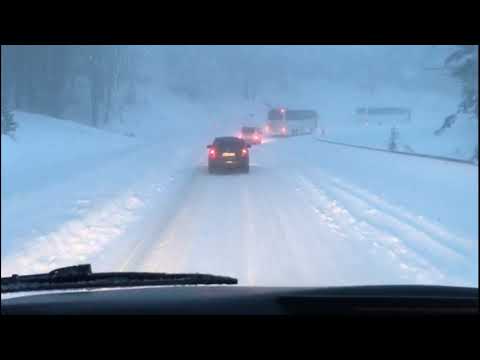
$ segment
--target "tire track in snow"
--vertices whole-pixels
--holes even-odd
[[[275,285],[279,286],[288,283],[300,284],[315,283],[317,279],[312,279],[311,262],[307,255],[308,251],[302,244],[302,240],[298,230],[302,224],[297,224],[297,218],[291,214],[300,211],[299,204],[290,202],[295,190],[285,180],[282,174],[270,170],[256,178],[254,186],[255,190],[251,192],[255,200],[249,210],[254,212],[254,218],[256,230],[255,235],[256,246],[252,250],[256,252],[263,251],[261,261],[268,266],[262,271],[257,271],[257,276],[260,282],[265,285]],[[262,249],[258,248],[258,243],[262,243]]]
[[[151,210],[151,214],[144,219],[134,230],[138,230],[141,226],[145,227],[137,233],[142,234],[140,239],[134,243],[127,254],[127,258],[122,260],[119,266],[119,271],[172,271],[175,266],[171,265],[171,258],[166,258],[159,264],[145,266],[145,260],[151,256],[151,251],[161,252],[161,249],[171,247],[176,238],[174,233],[175,229],[171,224],[177,222],[179,217],[186,217],[185,212],[190,209],[184,206],[190,195],[193,189],[192,187],[200,173],[200,168],[195,168],[191,170],[185,169],[179,172],[182,174],[176,176],[181,180],[174,187],[168,186],[168,193],[161,203],[156,207]],[[154,188],[158,189],[158,185]]]
[[[249,286],[256,286],[255,261],[257,257],[252,243],[255,239],[255,235],[256,231],[252,214],[252,211],[250,211],[254,205],[251,194],[252,189],[248,183],[245,190],[244,188],[242,199],[242,207],[246,209],[245,214],[246,226],[243,243],[244,243],[244,254],[246,265],[246,284]]]
[[[371,194],[364,190],[359,189],[352,185],[348,184],[337,178],[330,179],[332,185],[339,189],[360,199],[373,209],[369,212],[373,216],[379,212],[383,214],[387,214],[392,217],[397,219],[440,243],[444,247],[463,256],[465,258],[474,251],[472,244],[473,242],[450,233],[448,230],[444,229],[441,225],[437,225],[428,221],[422,217],[415,216],[406,210],[395,207],[382,199],[376,195]]]
[[[334,222],[329,223],[318,221],[318,213],[312,211],[310,195],[305,197],[290,169],[283,169],[279,171],[274,171],[260,184],[257,180],[256,185],[261,191],[253,209],[258,227],[257,239],[255,250],[259,258],[274,267],[263,272],[258,271],[257,277],[262,285],[281,285],[288,284],[308,286],[329,286],[340,285],[365,284],[366,280],[373,284],[397,281],[406,272],[402,269],[398,270],[399,274],[390,279],[377,270],[374,265],[365,266],[365,259],[368,255],[355,238],[346,238],[346,235],[331,226]],[[378,266],[387,266],[392,274],[391,264],[382,264],[382,261],[376,261]],[[263,249],[258,245],[265,242],[268,253],[262,254]],[[260,228],[263,221],[265,226],[264,231]]]
[[[429,254],[429,259],[433,260],[433,262],[442,266],[442,268],[456,264],[463,266],[467,260],[466,256],[453,249],[444,245],[442,241],[438,241],[438,238],[433,238],[426,232],[422,229],[411,225],[392,215],[387,212],[382,212],[382,209],[376,209],[372,212],[369,203],[362,199],[332,184],[329,185],[333,185],[327,189],[336,197],[342,199],[349,203],[350,210],[358,217],[375,227],[391,234],[396,242],[400,242],[404,244],[415,253]]]
[[[344,207],[339,202],[340,198],[334,194],[328,195],[329,192],[324,185],[321,190],[301,174],[298,179],[305,191],[304,195],[312,199],[314,202],[312,206],[319,215],[321,222],[336,223],[338,228],[343,229],[347,236],[346,241],[350,242],[355,248],[359,256],[365,256],[366,251],[374,262],[384,262],[383,266],[387,266],[391,269],[396,268],[400,273],[400,278],[407,280],[413,278],[414,282],[425,283],[429,283],[434,282],[434,279],[443,279],[444,275],[424,258],[408,250],[398,238],[371,224],[365,219],[358,217],[352,210],[350,206]]]

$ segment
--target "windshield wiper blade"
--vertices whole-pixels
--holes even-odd
[[[186,285],[234,285],[238,284],[238,280],[230,277],[196,273],[188,274],[151,273],[129,272],[93,273],[90,264],[86,265],[80,265],[57,269],[45,274],[29,275],[14,275],[10,277],[1,278],[1,293],[24,292],[33,291],[56,290],[82,289],[101,288],[153,286]]]

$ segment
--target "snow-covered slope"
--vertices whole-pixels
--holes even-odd
[[[2,136],[2,181],[2,200],[6,200],[15,195],[35,191],[53,183],[62,183],[64,177],[81,170],[85,168],[94,167],[99,164],[103,165],[108,158],[114,157],[126,149],[138,146],[139,142],[133,139],[77,124],[70,121],[61,120],[41,115],[19,112],[15,112],[15,118],[19,125],[14,142],[10,137]]]
[[[320,127],[325,131],[322,137],[330,140],[385,149],[388,147],[391,130],[394,126],[399,130],[398,150],[470,160],[478,143],[478,122],[464,117],[459,118],[455,124],[440,135],[434,135],[435,131],[441,127],[446,117],[456,110],[460,98],[458,89],[452,89],[450,93],[441,92],[409,91],[392,88],[379,88],[372,94],[365,90],[347,85],[331,83],[319,83],[279,95],[273,102],[294,108],[313,108],[319,112],[321,119]],[[389,116],[381,116],[372,117],[367,126],[355,114],[356,108],[367,107],[404,107],[412,110],[412,118],[410,123],[402,123]]]
[[[265,119],[266,107],[262,104],[252,102],[242,101],[237,98],[226,97],[221,99],[209,100],[204,99],[195,101],[176,96],[162,89],[145,87],[137,104],[127,108],[108,126],[109,130],[124,133],[134,133],[139,137],[155,140],[176,138],[184,142],[190,135],[195,137],[201,134],[221,134],[225,131],[230,132],[238,130],[239,124],[253,122],[261,125]]]
[[[199,131],[195,142],[194,133],[183,141],[174,137],[151,138],[141,137],[132,138],[84,126],[71,122],[38,115],[19,112],[15,114],[19,126],[15,141],[2,135],[1,191],[2,221],[1,237],[2,261],[2,274],[14,271],[45,271],[54,266],[80,262],[102,252],[106,246],[119,237],[151,202],[160,203],[164,200],[160,195],[176,185],[176,173],[198,154],[199,144],[205,144],[208,138]]]
[[[44,271],[56,266],[68,265],[108,254],[111,259],[129,249],[128,244],[144,235],[134,224],[154,207],[159,219],[175,198],[195,168],[194,164],[205,154],[205,146],[211,142],[214,136],[233,134],[239,121],[256,110],[251,105],[234,103],[234,105],[198,104],[166,95],[157,102],[155,97],[145,99],[126,113],[123,121],[113,121],[108,130],[100,130],[69,121],[33,114],[18,112],[14,114],[19,125],[15,141],[2,135],[1,203],[2,207],[2,273]],[[135,137],[124,136],[125,133],[134,133]],[[102,257],[106,270],[109,264]],[[117,241],[123,241],[120,247]]]

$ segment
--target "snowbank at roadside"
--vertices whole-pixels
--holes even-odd
[[[123,119],[117,119],[105,129],[101,130],[70,121],[35,114],[15,112],[19,126],[15,141],[2,135],[1,203],[2,209],[1,249],[2,253],[2,275],[47,271],[53,268],[88,261],[94,263],[97,269],[112,270],[117,265],[115,261],[126,256],[132,245],[144,236],[142,228],[135,225],[154,211],[159,217],[168,216],[169,208],[205,154],[205,147],[216,135],[233,135],[241,122],[252,113],[259,113],[258,106],[227,99],[222,102],[198,103],[162,93],[146,92],[145,97],[123,114]]]

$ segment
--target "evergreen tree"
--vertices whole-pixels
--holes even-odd
[[[471,160],[473,160],[471,161],[478,164],[479,157],[478,144],[475,148],[474,153]]]
[[[117,101],[121,105],[122,94],[127,85],[130,91],[135,91],[136,81],[136,68],[133,60],[136,55],[130,46],[94,45],[1,45],[1,94],[2,106],[6,106],[10,109],[43,114],[61,118],[68,111],[83,113],[86,108],[84,104],[89,104],[92,124],[98,126],[108,123]]]
[[[457,50],[446,59],[445,65],[451,69],[452,76],[460,81],[462,86],[462,100],[458,108],[458,112],[478,116],[478,45],[460,45]]]
[[[455,51],[446,58],[444,62],[445,69],[448,69],[452,77],[460,82],[462,90],[462,99],[457,108],[456,112],[446,117],[441,128],[434,133],[438,135],[455,123],[459,115],[464,114],[478,122],[478,45],[458,45]]]
[[[6,135],[10,136],[14,138],[14,134],[17,128],[17,124],[11,111],[3,110],[2,108],[1,113],[1,131],[2,135]]]
[[[394,126],[391,130],[388,147],[390,151],[394,152],[397,151],[398,146],[397,144],[399,137],[399,132],[397,128],[395,127]]]

